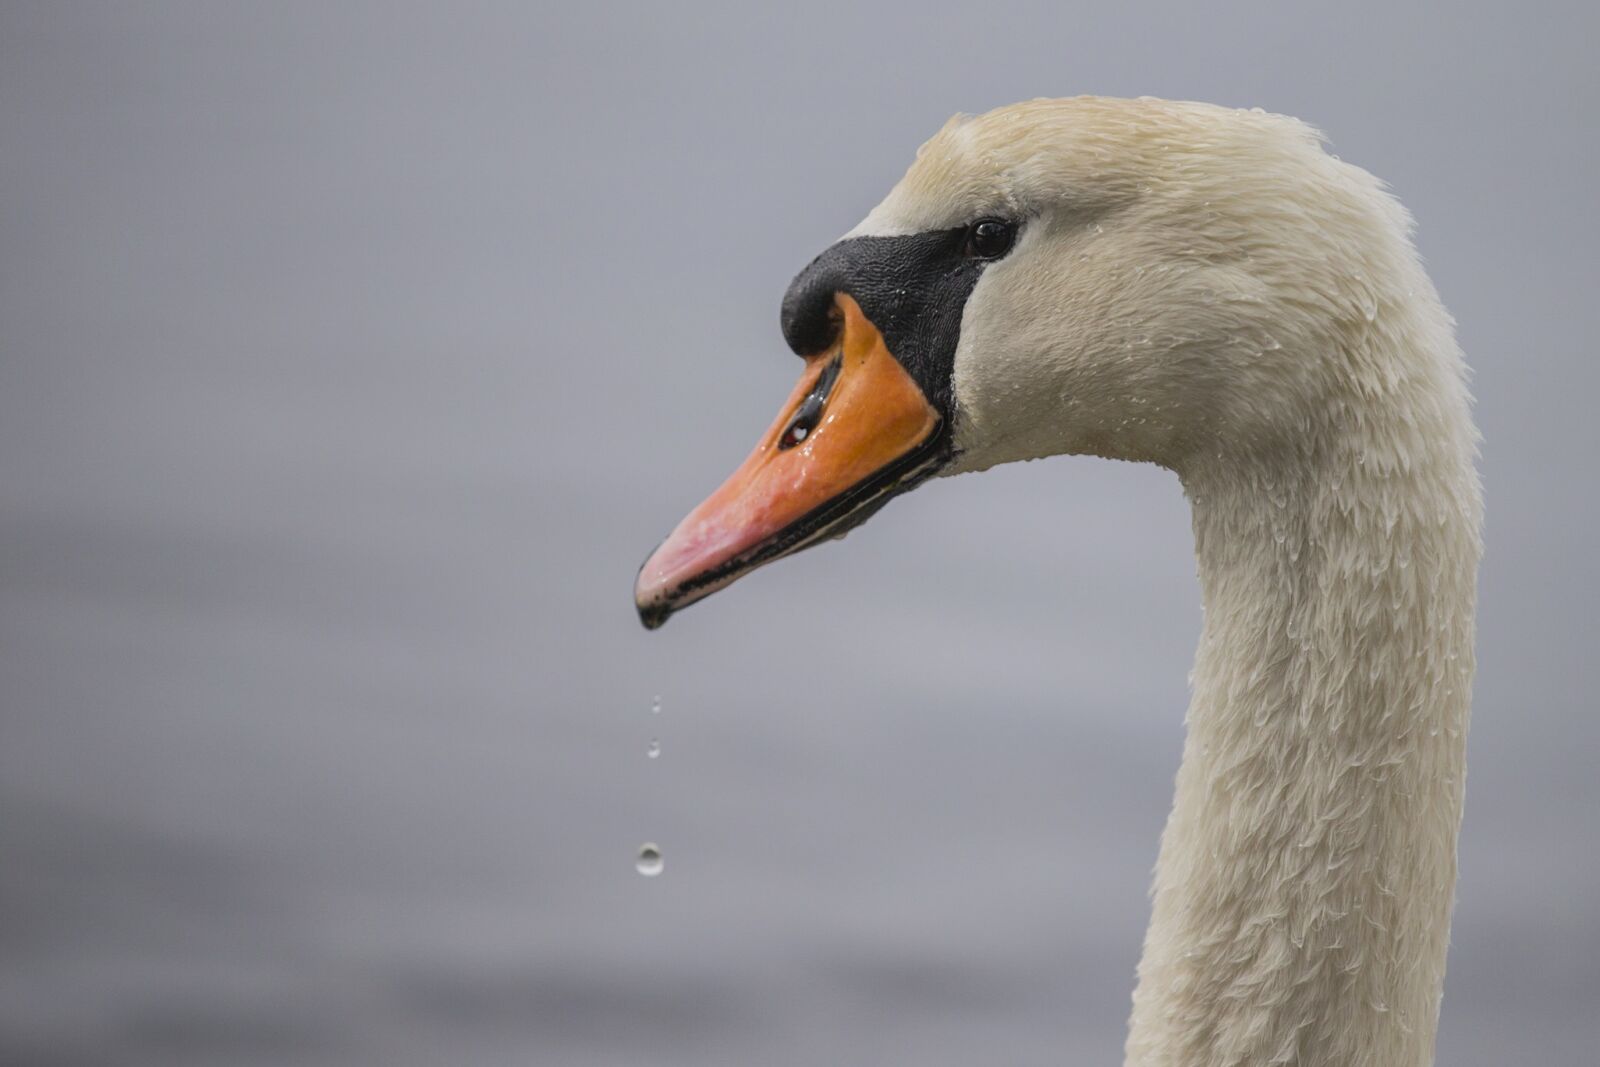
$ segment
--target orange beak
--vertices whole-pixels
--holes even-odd
[[[940,414],[888,349],[883,337],[852,298],[840,292],[834,302],[843,325],[835,346],[808,358],[802,377],[778,416],[747,459],[720,488],[693,510],[643,564],[636,581],[635,602],[644,626],[656,629],[674,612],[722,588],[757,567],[849,530],[893,496],[931,475],[938,464]]]

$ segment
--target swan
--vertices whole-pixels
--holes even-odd
[[[635,605],[648,628],[759,566],[847,531],[927,478],[1064,453],[1153,462],[1176,472],[1190,505],[1204,613],[1172,811],[1162,836],[1125,1050],[1127,1065],[1415,1066],[1432,1063],[1453,896],[1471,682],[1481,499],[1465,365],[1448,315],[1413,249],[1411,217],[1372,175],[1325,152],[1320,134],[1291,117],[1194,103],[1087,98],[1030,101],[946,123],[874,211],[797,275],[781,304],[784,339],[806,361],[799,384],[749,458],[651,554],[636,577]]]

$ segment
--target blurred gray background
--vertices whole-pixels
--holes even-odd
[[[1449,1066],[1593,1063],[1600,985],[1596,676],[1597,92],[1592,5],[1455,5],[1430,15],[1371,5],[896,4],[692,5],[100,5],[4,3],[0,24],[0,1063],[23,1064],[1117,1064],[1200,618],[1185,505],[1174,477],[1155,469],[1064,459],[928,485],[850,538],[764,571],[649,636],[634,621],[629,586],[642,555],[744,455],[797,373],[775,320],[790,275],[869,210],[947,116],[1042,94],[1166,95],[1294,113],[1326,129],[1337,152],[1387,178],[1420,220],[1420,244],[1476,369],[1489,513],[1463,868],[1438,1059]],[[665,874],[640,879],[632,858],[646,839],[663,846]]]

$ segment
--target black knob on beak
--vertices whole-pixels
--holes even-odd
[[[845,256],[839,254],[839,244],[822,253],[794,278],[784,298],[781,310],[781,325],[786,342],[797,355],[808,356],[825,351],[836,342],[842,324],[834,302],[834,293],[846,290]]]

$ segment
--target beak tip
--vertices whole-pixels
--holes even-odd
[[[637,608],[640,622],[647,631],[653,631],[661,628],[672,614],[671,609],[661,605],[650,605],[638,604]]]
[[[653,552],[641,566],[636,578],[634,593],[634,603],[641,624],[648,630],[655,630],[663,626],[674,610],[660,583],[646,581],[645,572],[657,553]]]

